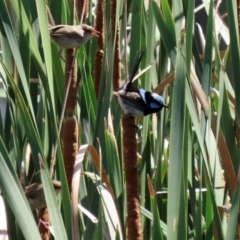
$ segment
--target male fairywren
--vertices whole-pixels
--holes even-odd
[[[143,54],[143,52],[141,52],[138,58],[135,62],[131,71],[129,75],[128,80],[126,83],[124,83],[122,87],[113,92],[114,95],[118,97],[118,100],[121,107],[125,115],[130,116],[145,116],[159,111],[164,107],[169,108],[165,105],[163,97],[155,93],[147,91],[142,88],[137,88],[133,86],[132,87],[132,82],[140,64]]]

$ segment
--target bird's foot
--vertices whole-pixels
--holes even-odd
[[[135,128],[135,132],[136,134],[139,130],[139,127],[137,125],[133,124],[133,127]]]
[[[39,218],[39,222],[38,226],[40,226],[42,224],[45,228],[45,229],[49,230],[50,226],[51,226],[50,222],[44,221],[40,219]]]

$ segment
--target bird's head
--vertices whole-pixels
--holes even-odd
[[[166,105],[165,104],[164,98],[158,94],[153,92],[151,92],[151,96],[155,101],[153,102],[160,106],[167,108],[169,107]]]
[[[52,181],[54,189],[57,195],[61,190],[61,183],[62,182],[55,180]]]
[[[81,25],[83,30],[84,30],[84,33],[85,37],[89,38],[89,39],[94,36],[97,37],[101,36],[100,35],[100,31],[99,33],[94,27],[84,24]]]

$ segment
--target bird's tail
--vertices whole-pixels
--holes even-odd
[[[138,69],[143,56],[144,50],[142,50],[139,54],[135,61],[134,62],[133,66],[129,74],[129,75],[128,79],[129,83],[127,87],[128,88],[130,88],[132,81],[134,77],[135,76]],[[130,89],[126,89],[127,92]]]

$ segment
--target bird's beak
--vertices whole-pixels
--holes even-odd
[[[100,37],[100,32],[95,30],[90,33],[96,37]]]

